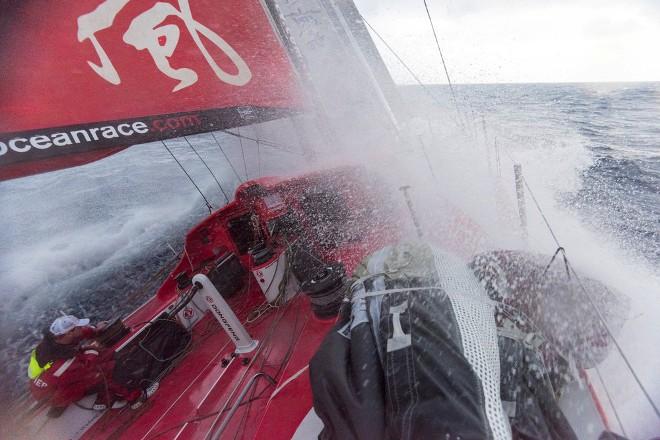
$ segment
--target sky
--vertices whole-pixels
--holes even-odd
[[[456,83],[660,81],[660,0],[427,0],[452,81]],[[423,0],[354,0],[361,13],[425,83],[447,83],[424,6]],[[376,37],[372,35],[397,83],[411,83],[415,82]]]

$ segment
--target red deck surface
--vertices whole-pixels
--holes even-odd
[[[301,293],[281,307],[272,309],[255,322],[246,324],[247,331],[259,342],[257,349],[242,357],[233,356],[234,347],[216,320],[208,313],[193,328],[192,343],[187,354],[181,357],[173,369],[161,380],[159,391],[138,410],[125,409],[108,411],[84,433],[83,439],[204,439],[224,425],[222,438],[243,439],[290,439],[312,407],[312,397],[308,365],[324,337],[334,324],[334,320],[319,320],[313,314],[307,297]],[[238,251],[227,231],[227,219],[252,211],[258,214],[263,224],[283,212],[281,206],[270,210],[248,196],[248,183],[237,189],[236,199],[191,230],[186,237],[186,254],[153,298],[125,320],[133,335],[178,300],[179,293],[173,276],[184,271],[191,273],[205,272],[205,263],[228,251],[238,255],[245,268],[250,269],[250,256]],[[386,245],[400,241],[401,226],[388,221],[366,228],[358,222],[351,224],[353,234],[336,247],[328,249],[321,246],[314,250],[326,261],[341,262],[349,276],[365,256]],[[245,322],[250,313],[264,302],[264,297],[256,282],[248,282],[247,289],[231,298],[229,302],[241,322]],[[469,237],[445,245],[461,255],[470,255],[476,242],[481,239],[481,231],[463,213],[454,213],[451,217]],[[305,191],[306,180],[259,179],[260,184],[269,190],[281,192],[287,207],[296,207],[301,202],[295,197]],[[347,200],[365,210],[354,190]],[[282,243],[270,243],[274,249],[281,248]],[[239,401],[238,396],[247,389],[244,398]],[[430,241],[442,238],[431,234]],[[267,381],[266,375],[275,382]]]
[[[320,321],[313,317],[306,297],[299,296],[285,306],[272,311],[258,322],[247,327],[252,336],[259,341],[259,348],[245,357],[231,357],[234,347],[215,320],[208,314],[194,329],[192,349],[161,382],[159,391],[137,411],[126,409],[109,411],[82,437],[88,439],[122,438],[127,439],[171,439],[204,438],[221,411],[216,428],[221,424],[242,389],[254,374],[264,372],[278,381],[287,378],[290,370],[298,370],[306,366],[333,321]],[[275,387],[261,378],[246,396],[245,402],[233,416],[225,432],[228,437],[249,438],[254,436],[269,398]],[[311,406],[311,394],[307,399],[306,409],[300,411],[302,419]],[[259,292],[253,291],[249,295],[258,298]],[[228,360],[228,365],[222,366],[223,359]]]
[[[242,357],[233,357],[234,347],[215,319],[208,314],[193,328],[193,341],[189,351],[161,381],[159,391],[138,410],[125,409],[108,411],[84,435],[84,439],[174,439],[205,438],[224,424],[223,438],[290,438],[313,405],[307,365],[335,320],[320,320],[313,315],[307,296],[299,294],[284,306],[271,310],[257,321],[246,325],[248,331],[259,343],[257,350]],[[173,275],[185,271],[193,272],[204,271],[204,261],[217,257],[221,249],[228,250],[240,256],[243,265],[249,269],[250,257],[239,253],[227,232],[227,219],[244,213],[249,209],[257,213],[263,223],[281,211],[266,210],[258,201],[247,199],[245,187],[237,189],[236,200],[206,219],[188,233],[186,240],[186,255],[161,287],[157,295],[125,320],[134,333],[169,307],[178,297]],[[317,249],[325,260],[342,262],[347,274],[351,274],[364,256],[397,239],[394,225],[384,226],[358,233],[332,249]],[[238,294],[229,301],[240,320],[244,323],[250,312],[263,303],[264,297],[256,283],[250,283],[248,290]],[[276,187],[287,201],[287,206],[297,206],[299,193],[307,182],[293,180],[261,179],[260,184],[271,189]],[[243,400],[238,403],[238,396],[252,382]],[[276,383],[270,383],[265,377],[270,376]],[[359,191],[354,191],[351,197],[358,197]]]

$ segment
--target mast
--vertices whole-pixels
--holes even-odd
[[[374,42],[353,0],[329,0],[341,14],[347,30],[351,34],[352,39],[355,43],[355,48],[361,52],[363,57],[372,73],[375,84],[381,91],[387,102],[387,104],[397,116],[397,109],[401,108],[402,101],[396,84],[393,79]]]
[[[370,62],[349,23],[356,17],[345,16],[346,5],[339,5],[327,0],[308,0],[297,2],[281,2],[274,6],[274,0],[266,0],[272,9],[277,8],[278,14],[274,17],[280,28],[286,29],[287,38],[295,45],[294,53],[299,54],[303,68],[315,92],[314,105],[322,110],[332,136],[333,145],[337,145],[349,154],[355,152],[355,145],[385,145],[397,136],[396,117],[386,96],[380,86],[379,79],[372,70]]]
[[[312,123],[320,134],[320,141],[322,145],[327,147],[333,137],[329,132],[330,128],[326,123],[327,115],[323,102],[315,88],[301,52],[294,40],[282,14],[275,0],[260,0],[262,6],[267,13],[271,27],[287,51],[288,58],[299,78],[306,96],[313,105],[311,110],[313,122]],[[309,135],[310,128],[309,124],[302,123],[292,116],[289,119],[298,137],[305,156],[310,162],[316,158],[316,153],[313,147],[314,143]]]
[[[365,56],[362,48],[359,44],[354,35],[351,28],[347,22],[345,16],[336,4],[334,0],[323,0],[332,8],[336,15],[338,21],[364,69],[376,93],[394,128],[395,133],[398,135],[399,129],[399,124],[395,115],[375,75],[369,62]],[[355,7],[351,0],[353,8]]]

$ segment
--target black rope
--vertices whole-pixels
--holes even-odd
[[[214,132],[210,132],[216,144],[217,145],[224,156],[227,162],[232,170],[236,176],[238,180],[238,181],[242,183],[244,181],[239,174],[233,165],[227,154],[225,152],[220,143],[216,137]]]
[[[458,102],[450,77],[442,51],[439,42],[431,15],[429,11],[427,1],[423,0],[426,11],[432,30],[438,51],[441,58],[442,64],[444,69],[453,100],[458,114],[460,119],[460,111],[458,106]]]
[[[196,189],[203,199],[210,213],[212,214],[213,208],[200,189],[186,170],[170,149],[166,144],[165,141],[161,141],[161,142],[165,148],[176,162],[185,174]]]
[[[198,152],[191,143],[185,135],[184,139],[188,145],[193,151],[204,165],[209,172],[212,176],[224,197],[227,204],[229,202],[229,198],[219,181],[206,162],[200,155]]]
[[[154,439],[166,433],[190,423],[194,423],[217,415],[221,413],[227,412],[231,409],[225,406],[223,409],[202,415],[199,415],[167,428],[147,438],[150,440]],[[295,345],[295,337],[299,334],[298,330],[299,313],[297,313],[295,319],[289,342],[287,351],[279,365],[277,372],[272,376],[277,378],[281,373],[291,356]],[[258,395],[245,401],[240,403],[239,406],[249,405],[257,400],[268,397],[263,394],[271,387],[266,387],[260,391]],[[264,358],[259,368],[263,367],[265,360]],[[219,350],[223,351],[226,345]]]

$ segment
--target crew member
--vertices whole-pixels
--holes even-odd
[[[43,401],[51,406],[49,416],[58,417],[69,404],[78,401],[86,395],[96,392],[97,396],[93,409],[104,410],[110,406],[114,408],[122,407],[130,402],[137,406],[145,396],[141,390],[135,389],[130,390],[112,381],[112,373],[114,366],[111,350],[104,349],[95,339],[108,325],[104,321],[92,327],[89,319],[79,319],[72,315],[57,317],[44,334],[43,339],[32,352],[28,369],[28,375],[31,380],[30,388],[33,395],[37,400]]]

